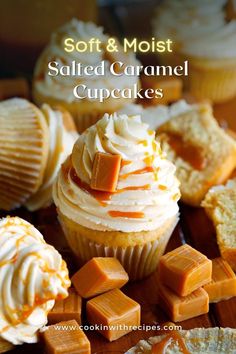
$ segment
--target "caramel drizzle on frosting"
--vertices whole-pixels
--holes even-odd
[[[191,354],[187,348],[183,339],[179,333],[178,331],[171,331],[171,333],[167,335],[164,339],[157,343],[152,346],[152,349],[151,354],[165,354],[167,349],[173,342],[177,342],[180,349],[183,354]]]

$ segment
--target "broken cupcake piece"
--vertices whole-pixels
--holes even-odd
[[[41,234],[33,225],[18,217],[8,217],[0,220],[0,278],[5,280],[0,285],[0,301],[1,305],[0,310],[0,339],[6,340],[15,345],[25,343],[35,343],[38,339],[37,335],[39,329],[47,324],[47,314],[54,305],[54,301],[62,299],[68,296],[68,289],[70,285],[66,263],[62,260],[61,255],[57,252],[53,246],[47,244]]]
[[[161,282],[166,285],[179,296],[186,296],[190,294],[195,290],[211,281],[212,273],[212,261],[210,260],[204,255],[187,244],[179,247],[161,257],[159,265],[159,273]]]
[[[117,186],[119,175],[121,163],[121,155],[115,155],[108,153],[96,152],[94,160],[93,165],[91,182],[90,187],[95,190],[106,192],[115,192]]]
[[[159,304],[163,310],[167,313],[172,321],[177,322],[183,321],[209,312],[209,298],[207,292],[203,288],[199,288],[190,294],[186,296],[179,296],[164,285],[160,284],[159,287],[159,295],[158,293],[159,300]]]
[[[159,134],[158,139],[161,143],[162,148],[166,153],[168,158],[176,165],[177,171],[177,177],[180,181],[181,198],[186,203],[193,206],[199,206],[208,191],[213,186],[225,182],[229,177],[236,166],[236,143],[218,124],[213,115],[211,106],[207,104],[192,105],[191,109],[184,113],[174,117],[159,127],[157,131]]]
[[[79,328],[79,324],[74,320],[69,321],[64,321],[47,327],[45,331],[42,334],[46,354],[61,354],[59,353],[68,354],[76,353],[83,354],[90,354],[91,350],[90,343],[84,332]]]
[[[213,302],[217,302],[228,299],[236,295],[236,276],[234,272],[227,261],[226,261],[220,257],[212,260],[212,281],[204,286],[204,290],[208,293],[210,303]]]
[[[78,294],[74,288],[70,288],[69,291],[69,296],[66,298],[59,301],[56,301],[54,306],[50,311],[48,314],[48,320],[49,324],[54,324],[63,321],[76,320],[78,324],[81,324],[82,298]]]
[[[105,292],[116,288],[120,288],[127,283],[129,279],[128,275],[120,263],[116,258],[112,257],[94,257],[89,261],[77,272],[72,276],[71,280],[79,295],[85,298],[92,297]]]
[[[88,301],[86,308],[87,314],[87,318],[89,323],[95,325],[100,325],[101,327],[99,330],[100,333],[111,342],[115,340],[132,331],[132,328],[140,325],[140,305],[136,302],[127,296],[118,289],[114,289],[104,294],[98,296]]]
[[[205,210],[207,214],[212,221],[214,225],[216,230],[216,234],[217,242],[222,258],[226,260],[230,265],[235,272],[236,270],[236,236],[235,232],[236,226],[236,221],[235,217],[236,209],[236,178],[227,181],[226,185],[221,185],[213,187],[209,190],[203,201],[201,205]]]

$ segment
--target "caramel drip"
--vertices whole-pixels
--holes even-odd
[[[177,331],[171,331],[171,333],[167,335],[164,339],[157,343],[152,346],[152,350],[151,354],[164,354],[166,353],[166,349],[170,346],[172,342],[177,342],[180,349],[183,354],[191,354],[187,348],[183,339]]]
[[[180,157],[185,161],[189,163],[195,170],[203,170],[206,166],[207,161],[203,154],[203,152],[201,148],[190,143],[184,141],[181,137],[174,134],[169,134],[168,132],[168,142],[171,147],[179,157]]]
[[[154,172],[154,168],[151,166],[145,166],[147,167],[138,170],[127,173],[120,176],[120,179],[125,179],[131,175],[138,175],[146,173],[150,173]]]
[[[70,176],[73,182],[80,188],[94,197],[102,206],[106,206],[106,201],[110,200],[112,195],[116,194],[121,193],[124,191],[135,190],[145,190],[150,189],[150,185],[149,184],[141,186],[132,186],[123,188],[116,191],[112,193],[94,190],[85,182],[84,182],[77,176],[76,171],[72,168],[70,171]]]
[[[135,218],[142,218],[144,217],[144,213],[142,212],[129,212],[113,211],[109,211],[108,214],[113,217],[118,217]]]
[[[141,186],[135,186],[125,187],[121,189],[117,190],[116,194],[117,193],[120,193],[124,191],[137,190],[146,190],[150,189],[150,185],[148,184]]]
[[[132,161],[127,160],[123,160],[122,158],[121,163],[121,168],[132,163]]]
[[[114,193],[98,191],[97,190],[93,190],[87,183],[82,181],[77,175],[75,170],[72,168],[70,171],[70,176],[73,182],[80,188],[84,191],[88,193],[94,197],[102,206],[107,205],[104,202],[108,201]]]

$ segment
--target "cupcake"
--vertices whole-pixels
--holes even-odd
[[[38,190],[26,201],[25,205],[31,212],[51,205],[52,201],[52,188],[58,172],[61,166],[61,165],[70,154],[78,135],[72,118],[69,113],[60,107],[52,109],[49,105],[43,103],[41,110],[45,116],[49,131],[49,151],[46,166],[42,183]]]
[[[59,219],[69,244],[79,261],[83,263],[94,257],[114,256],[120,260],[132,280],[144,278],[156,269],[160,257],[163,253],[172,232],[178,220],[179,183],[175,176],[175,166],[165,158],[155,137],[155,133],[149,129],[148,125],[142,122],[140,116],[112,115],[105,114],[103,118],[84,132],[78,139],[75,144],[71,155],[62,166],[53,189],[53,197],[57,208]]]
[[[190,0],[178,1],[172,1],[166,0],[158,9],[153,24],[153,33],[160,38],[171,38],[174,43],[174,49],[172,53],[168,53],[167,59],[165,55],[162,58],[167,60],[166,64],[178,65],[185,60],[189,60],[189,75],[186,81],[187,87],[192,94],[199,99],[206,98],[216,102],[222,102],[228,100],[236,95],[236,49],[235,45],[236,29],[236,20],[226,21],[225,7],[227,0],[211,0],[207,2],[203,1],[194,2]]]
[[[26,343],[35,343],[38,339],[37,335],[39,330],[47,323],[47,315],[54,305],[55,301],[68,297],[68,291],[67,290],[70,285],[66,263],[62,259],[60,255],[54,248],[45,242],[40,232],[30,224],[24,220],[18,217],[8,217],[0,220],[0,276],[2,280],[0,286],[0,346],[9,342],[15,345]]]
[[[55,32],[52,36],[49,44],[42,53],[37,62],[34,74],[33,87],[33,93],[34,99],[37,104],[41,104],[44,102],[54,105],[62,105],[73,115],[79,132],[81,132],[93,124],[106,113],[112,113],[123,107],[126,104],[133,101],[133,99],[123,98],[116,99],[111,97],[107,99],[101,104],[99,99],[91,98],[79,99],[74,96],[73,91],[74,87],[80,84],[86,85],[87,88],[94,89],[106,88],[109,89],[120,89],[129,88],[138,82],[138,77],[133,76],[129,77],[124,75],[120,76],[115,76],[109,73],[108,69],[111,63],[118,60],[125,62],[126,65],[130,64],[134,65],[138,64],[133,53],[126,54],[118,53],[108,53],[105,48],[109,37],[103,33],[103,28],[99,27],[92,23],[85,23],[74,19]],[[89,65],[94,67],[100,64],[104,60],[106,72],[106,76],[88,76],[83,75],[79,76],[48,76],[48,62],[55,61],[62,65],[71,65],[73,61],[84,66]],[[64,40],[69,37],[77,40],[85,41],[94,38],[98,38],[101,42],[101,52],[96,52],[90,53],[86,51],[82,53],[76,52],[66,52],[64,48]]]
[[[42,112],[37,107],[26,100],[22,99],[11,99],[0,102],[0,194],[0,209],[11,210],[25,203],[28,197],[36,192],[42,183],[44,171],[46,167],[49,147],[49,135],[47,123]]]
[[[69,113],[59,108],[53,109],[47,105],[43,105],[42,109],[39,109],[28,101],[23,99],[15,98],[0,102],[0,125],[1,129],[0,138],[0,209],[9,210],[25,205],[32,211],[49,205],[52,201],[52,185],[54,181],[61,164],[71,152],[74,143],[77,137],[72,119]]]

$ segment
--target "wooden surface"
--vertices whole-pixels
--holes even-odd
[[[180,221],[173,234],[168,245],[167,251],[173,249],[186,242],[205,254],[211,259],[219,255],[219,251],[216,243],[215,232],[213,226],[201,208],[192,208],[185,205],[180,205]],[[150,29],[150,18],[153,13],[153,8],[158,1],[148,1],[145,7],[138,3],[126,7],[122,5],[114,7],[104,7],[101,12],[100,21],[110,33],[119,37],[129,34],[129,36],[149,37]],[[31,214],[24,209],[20,209],[10,214],[20,216],[35,225],[43,234],[47,242],[55,246],[61,253],[63,257],[67,262],[70,270],[71,276],[77,269],[73,257],[68,247],[57,219],[55,208],[53,207]],[[157,303],[157,274],[155,274],[142,281],[129,284],[123,289],[126,294],[140,303],[142,308],[142,324],[161,324],[169,319],[159,307]],[[179,323],[183,329],[188,329],[196,327],[209,327],[213,326],[232,327],[236,328],[236,298],[211,305],[209,314],[200,316],[190,320]],[[140,339],[144,339],[157,334],[155,331],[135,331],[112,343],[110,343],[98,333],[94,332],[86,332],[91,342],[93,354],[100,354],[107,353],[114,354],[123,353],[138,342]],[[215,108],[215,114],[221,125],[236,130],[236,99],[226,104],[218,105]],[[17,347],[14,351],[8,352],[13,354],[22,353],[42,354],[44,350],[40,347],[40,343],[35,345],[25,345]],[[144,56],[143,62],[147,63],[152,63],[153,57]],[[0,217],[8,214],[0,211]]]

